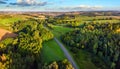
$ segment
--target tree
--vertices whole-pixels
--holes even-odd
[[[58,65],[56,61],[55,61],[49,65],[48,69],[58,69]]]

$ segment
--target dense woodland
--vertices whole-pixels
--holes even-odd
[[[95,55],[99,56],[109,67],[109,68],[113,69],[117,68],[115,69],[119,69],[120,67],[120,32],[117,32],[117,31],[120,27],[120,23],[82,23],[84,24],[79,27],[80,28],[75,28],[77,29],[71,32],[69,32],[62,36],[61,40],[68,46],[70,47],[72,52],[76,53],[76,57],[77,55],[77,51],[80,49],[82,49],[90,52],[94,54]],[[97,64],[98,63],[99,63],[97,59],[96,61],[94,58],[93,62]]]

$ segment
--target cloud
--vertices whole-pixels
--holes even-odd
[[[0,4],[7,4],[7,1],[6,3],[7,0],[0,0]]]
[[[29,4],[33,4],[37,1],[35,0],[17,0],[17,3],[20,4],[24,3]]]
[[[83,5],[78,5],[80,6],[68,7],[62,7],[58,9],[65,10],[98,10],[103,8],[103,6],[95,6]]]
[[[77,8],[88,9],[99,9],[104,7],[102,6],[93,6],[85,5],[81,5]]]
[[[23,6],[44,6],[48,4],[47,2],[38,2],[35,0],[17,0],[17,2],[15,3],[10,3],[10,5],[14,5]]]

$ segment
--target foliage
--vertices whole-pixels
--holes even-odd
[[[62,36],[62,41],[67,45],[73,48],[71,49],[74,49],[74,47],[80,49],[84,49],[90,51],[90,52],[95,54],[96,55],[97,55],[102,59],[110,66],[111,66],[111,69],[117,68],[116,67],[118,63],[119,65],[118,61],[120,60],[119,58],[120,54],[119,48],[120,44],[119,40],[120,42],[120,35],[119,31],[118,33],[114,32],[116,31],[116,29],[120,28],[120,23],[116,23],[110,24],[111,23],[96,24],[90,23],[92,24],[87,24],[85,23],[83,28],[78,28],[80,29],[70,32],[69,32]]]
[[[35,69],[38,67],[38,63],[42,64],[40,58],[40,54],[42,46],[42,44],[44,41],[48,41],[48,40],[53,38],[53,34],[48,30],[46,30],[43,26],[42,28],[42,24],[37,22],[36,20],[29,20],[27,21],[21,21],[15,24],[14,23],[13,30],[14,32],[15,30],[18,34],[18,37],[14,38],[16,39],[9,38],[5,40],[0,43],[0,55],[1,57],[0,64],[3,69],[21,69],[19,68],[26,69],[36,68]],[[44,34],[45,34],[45,36],[41,35]]]
[[[57,62],[55,61],[50,64],[46,66],[45,65],[46,69],[74,69],[71,64],[68,60],[64,59],[63,61],[59,61]]]

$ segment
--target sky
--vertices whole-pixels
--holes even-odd
[[[120,11],[120,0],[0,0],[0,11],[95,11],[106,10],[104,11],[111,10],[115,10]]]

